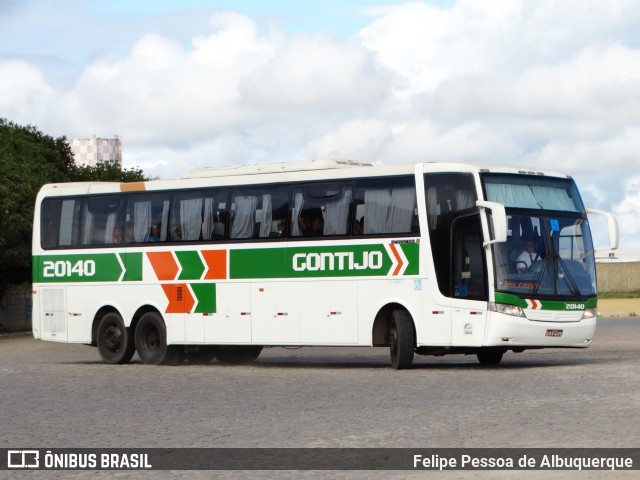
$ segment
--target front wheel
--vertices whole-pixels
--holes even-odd
[[[389,334],[390,356],[393,369],[406,369],[412,367],[416,341],[415,332],[411,316],[406,310],[396,310],[392,312],[392,322]]]
[[[139,356],[143,363],[156,365],[163,364],[173,364],[177,363],[181,352],[176,346],[167,346],[166,326],[161,316],[155,312],[148,312],[141,317],[135,331],[135,345]]]
[[[121,316],[115,312],[109,312],[100,321],[97,331],[97,336],[96,340],[100,356],[105,363],[112,364],[123,364],[130,361],[135,352],[135,346],[133,336],[125,325]]]

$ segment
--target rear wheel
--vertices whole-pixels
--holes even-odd
[[[167,346],[166,326],[161,316],[155,312],[148,312],[141,317],[135,331],[135,345],[139,356],[143,363],[148,364],[173,364],[177,363],[179,359],[182,359],[180,347],[172,346]]]
[[[258,358],[263,348],[262,346],[255,346],[221,346],[215,347],[214,354],[215,357],[219,362],[227,364],[241,364],[253,362]]]
[[[412,319],[408,312],[404,310],[396,310],[392,312],[392,323],[389,332],[389,339],[391,363],[394,369],[404,369],[411,368],[413,363],[413,359],[416,342]]]
[[[122,318],[117,312],[109,312],[100,321],[98,326],[96,339],[99,352],[102,359],[105,363],[112,364],[123,364],[129,362],[135,352],[135,346],[133,338],[128,328],[126,328]]]
[[[497,365],[501,362],[504,352],[505,351],[499,350],[488,350],[477,353],[477,356],[480,364],[485,365]]]

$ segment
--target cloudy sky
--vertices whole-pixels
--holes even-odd
[[[406,2],[391,0],[269,0],[145,0],[0,0],[0,116],[21,124],[32,124],[50,135],[74,138],[122,136],[125,167],[141,167],[150,176],[173,178],[199,166],[331,158],[341,158],[380,163],[438,161],[507,163],[566,172],[575,178],[588,206],[615,212],[622,231],[621,247],[640,247],[640,4],[637,0],[433,0]]]

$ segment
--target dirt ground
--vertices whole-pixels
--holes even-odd
[[[623,317],[640,316],[640,298],[631,298],[627,299],[599,299],[597,307],[599,316],[604,317]]]

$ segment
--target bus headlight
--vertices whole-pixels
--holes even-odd
[[[489,302],[489,311],[492,311],[508,315],[521,317],[525,317],[524,312],[521,307],[513,305],[503,304],[501,303]]]
[[[595,308],[589,308],[584,310],[581,320],[589,319],[598,317],[597,316],[597,308],[593,307]]]

